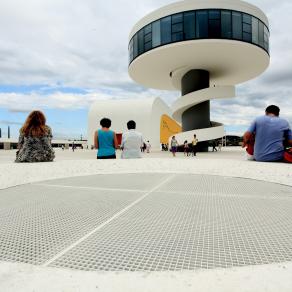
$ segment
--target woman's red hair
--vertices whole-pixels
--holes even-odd
[[[22,128],[21,127],[21,131],[25,136],[29,136],[38,137],[46,135],[47,131],[46,123],[46,119],[44,115],[41,111],[32,111],[27,118]]]

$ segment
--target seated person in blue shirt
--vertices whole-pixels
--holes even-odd
[[[280,108],[274,105],[271,105],[266,108],[265,115],[256,118],[251,125],[247,131],[244,135],[243,140],[243,147],[245,147],[251,139],[252,135],[256,136],[255,137],[254,152],[254,159],[257,161],[263,161],[267,162],[278,161],[282,161],[284,154],[284,142],[292,146],[292,133],[289,124],[286,120],[279,117]]]
[[[121,158],[127,158],[125,159],[132,158],[141,158],[141,148],[143,145],[143,139],[142,134],[136,131],[136,125],[135,121],[131,120],[127,123],[128,132],[123,133],[122,138],[121,146],[122,152]]]
[[[97,159],[115,159],[116,157],[115,149],[117,149],[118,145],[118,141],[115,132],[114,132],[109,129],[111,126],[111,120],[107,118],[104,118],[100,120],[101,129],[97,130],[94,135],[94,143],[95,149],[98,149],[97,155]]]

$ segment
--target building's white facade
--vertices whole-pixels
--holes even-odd
[[[94,144],[93,142],[94,132],[100,128],[100,120],[105,117],[111,119],[112,123],[111,129],[118,134],[121,134],[127,130],[127,122],[133,119],[136,123],[136,130],[141,132],[145,141],[149,140],[152,147],[156,149],[160,148],[160,130],[161,116],[164,114],[171,116],[172,113],[169,107],[159,98],[152,98],[142,99],[136,98],[138,99],[106,100],[96,101],[90,108],[88,118],[88,143],[89,147]]]

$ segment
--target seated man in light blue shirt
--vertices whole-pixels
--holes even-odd
[[[132,158],[141,158],[141,148],[143,144],[143,139],[142,134],[136,131],[136,125],[135,121],[131,120],[127,123],[128,132],[123,133],[122,138],[121,146],[122,152],[121,158],[127,158],[125,159]]]
[[[274,105],[271,105],[266,108],[265,115],[256,118],[251,125],[247,131],[244,135],[243,140],[243,147],[247,145],[251,135],[255,134],[254,156],[255,161],[282,161],[284,154],[284,143],[285,141],[288,145],[292,145],[292,133],[289,124],[286,120],[279,117],[280,108]]]

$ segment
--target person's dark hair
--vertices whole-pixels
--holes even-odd
[[[267,114],[271,113],[269,114],[274,114],[275,116],[279,116],[280,108],[278,106],[274,105],[269,105],[266,109],[265,111]]]
[[[129,130],[132,129],[136,129],[136,122],[132,120],[131,120],[127,122],[127,127]]]
[[[27,118],[23,126],[20,130],[20,132],[24,134],[25,136],[29,136],[38,137],[43,136],[47,134],[46,119],[44,115],[41,111],[35,110],[37,111],[32,111]]]
[[[109,128],[111,127],[111,120],[107,118],[103,118],[100,120],[100,124],[102,127]]]

